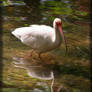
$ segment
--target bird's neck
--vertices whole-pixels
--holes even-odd
[[[54,43],[61,42],[62,39],[60,34],[59,30],[54,29],[54,33],[53,40]]]

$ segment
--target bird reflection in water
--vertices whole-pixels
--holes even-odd
[[[52,80],[51,85],[51,92],[53,92],[54,77],[53,68],[53,64],[55,63],[53,59],[54,59],[54,57],[49,55],[46,55],[46,54],[42,56],[42,58],[44,61],[43,60],[44,63],[41,62],[43,61],[38,58],[40,57],[36,57],[38,56],[34,53],[36,52],[34,52],[31,58],[27,56],[24,57],[24,58],[16,56],[14,57],[13,58],[14,63],[13,61],[14,66],[18,68],[22,68],[26,70],[28,75],[31,77],[44,80]],[[52,64],[52,68],[51,66]]]

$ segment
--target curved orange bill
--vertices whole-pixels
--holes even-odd
[[[61,35],[64,42],[66,49],[66,53],[67,51],[67,46],[66,42],[63,31],[62,30],[61,25],[58,25],[57,27],[60,32]]]

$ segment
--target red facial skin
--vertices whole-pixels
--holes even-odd
[[[62,22],[56,22],[56,24],[57,26],[62,24]]]

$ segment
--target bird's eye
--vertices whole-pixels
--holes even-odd
[[[56,22],[56,25],[61,25],[61,22]]]

